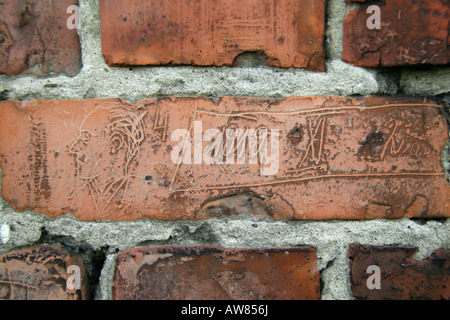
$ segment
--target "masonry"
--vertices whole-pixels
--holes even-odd
[[[312,1],[249,1],[232,17],[235,7],[220,0],[216,9],[207,1],[155,1],[139,7],[139,1],[70,0],[29,2],[3,0],[0,15],[0,150],[2,177],[0,211],[0,297],[8,299],[256,299],[450,299],[450,221],[449,196],[450,152],[448,126],[450,101],[449,32],[449,1],[439,0],[430,8],[424,0],[412,5],[403,0],[369,1],[322,0]],[[244,155],[226,147],[227,132],[247,132],[259,128],[267,129],[268,163],[245,152],[260,151],[261,139],[247,140],[259,145],[244,149]],[[381,29],[367,27],[368,5],[380,5]],[[367,286],[369,265],[381,269],[380,289]],[[72,14],[67,8],[74,5],[80,8],[80,28],[67,28]],[[278,168],[265,175],[264,164]],[[193,24],[197,12],[208,12]],[[182,138],[191,132],[189,148]],[[414,32],[403,29],[405,18]],[[175,156],[186,149],[190,158]],[[79,272],[80,277],[69,285],[69,280]],[[53,36],[43,32],[54,28]]]

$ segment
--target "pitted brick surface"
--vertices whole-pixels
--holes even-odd
[[[213,65],[217,66],[232,65],[236,57],[243,53],[263,53],[263,62],[270,66],[281,67],[299,67],[323,72],[325,65],[324,41],[325,27],[325,5],[323,0],[300,1],[286,0],[273,1],[261,0],[238,1],[234,0],[163,0],[153,1],[121,0],[100,0],[101,9],[103,52],[108,65]]]

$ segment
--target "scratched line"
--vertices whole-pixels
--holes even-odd
[[[10,284],[14,285],[26,287],[38,290],[38,288],[34,286],[18,282],[10,281],[6,281],[0,280],[0,283],[7,284],[12,285]]]
[[[233,185],[217,186],[209,187],[187,188],[183,189],[171,190],[171,192],[185,192],[196,191],[217,190],[238,188],[253,187],[259,187],[263,186],[280,184],[298,182],[311,180],[336,178],[347,178],[351,179],[358,178],[377,178],[396,177],[400,178],[415,177],[441,177],[444,175],[441,173],[415,173],[411,172],[409,173],[382,173],[374,174],[376,173],[364,174],[342,174],[320,175],[315,176],[311,177],[305,177],[289,179],[285,179],[274,181],[262,183],[245,184],[237,185]]]
[[[322,114],[327,111],[336,111],[351,110],[368,111],[376,109],[392,108],[401,107],[428,107],[441,108],[441,106],[434,104],[391,104],[371,106],[353,106],[331,107],[326,107],[310,109],[289,111],[254,111],[231,113],[222,113],[213,111],[203,110],[197,110],[197,113],[202,113],[214,115],[219,116],[248,116],[249,114],[256,115],[287,115],[298,114],[316,112],[314,113]]]
[[[195,111],[194,109],[192,120],[190,125],[189,130],[184,138],[183,148],[182,150],[182,154],[178,161],[178,163],[171,180],[170,188],[169,189],[169,193],[174,192],[173,187],[177,175],[179,171],[181,165],[184,159],[185,153],[185,149],[187,142],[187,135],[192,131],[196,116],[198,110],[198,106],[196,103]]]
[[[325,170],[327,169],[327,165],[323,164],[325,165],[319,165],[311,167],[309,167],[298,169],[285,171],[286,174],[296,174],[301,173],[307,171],[311,171],[316,169],[320,169]]]

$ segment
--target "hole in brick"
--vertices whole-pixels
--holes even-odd
[[[0,101],[3,101],[8,100],[8,90],[3,90],[5,91],[0,92]]]
[[[267,65],[268,58],[266,54],[262,51],[246,51],[236,56],[233,61],[233,66],[240,67],[255,67],[260,66]]]
[[[303,139],[303,130],[301,124],[296,124],[291,130],[288,134],[288,136],[289,140],[295,144],[296,144],[300,143]]]
[[[447,218],[426,218],[428,219],[420,218],[410,218],[411,221],[419,225],[426,225],[428,222],[435,221],[442,224],[445,223],[446,219]]]

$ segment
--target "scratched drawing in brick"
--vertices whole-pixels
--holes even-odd
[[[98,213],[105,211],[108,206],[112,205],[117,209],[124,211],[132,204],[127,201],[127,194],[130,182],[140,178],[130,173],[130,166],[133,159],[139,154],[141,146],[145,138],[145,126],[142,119],[146,112],[138,115],[131,111],[119,106],[97,108],[87,114],[81,124],[77,135],[68,147],[68,152],[74,156],[76,171],[77,185],[71,196],[72,200],[81,192],[88,192]],[[103,161],[103,153],[109,153],[115,156],[116,160],[112,162]],[[98,126],[105,123],[98,120],[102,118],[107,118],[108,124],[106,129]]]
[[[388,156],[392,158],[401,157],[409,157],[409,163],[414,163],[408,171],[411,175],[426,176],[442,175],[439,167],[434,171],[417,170],[417,160],[431,157],[439,150],[433,150],[424,135],[424,130],[418,126],[419,121],[423,121],[425,116],[421,113],[416,117],[413,111],[410,116],[413,120],[405,121],[384,117],[374,121],[368,121],[368,127],[378,128],[376,132],[367,135],[378,137],[379,148],[370,145],[370,157],[364,159],[369,160],[366,167],[359,170],[355,167],[351,167],[344,160],[339,164],[347,167],[337,168],[337,163],[333,164],[334,170],[329,170],[327,158],[332,152],[326,142],[338,137],[327,137],[326,132],[330,130],[343,114],[357,117],[365,111],[355,111],[356,107],[346,107],[326,108],[322,110],[295,110],[287,112],[268,111],[264,112],[253,112],[222,114],[209,110],[195,110],[190,123],[201,120],[202,125],[215,122],[209,117],[225,117],[238,120],[230,120],[228,125],[222,130],[221,141],[225,141],[225,129],[238,128],[240,123],[241,127],[248,128],[256,125],[260,128],[281,128],[280,124],[289,128],[293,120],[297,122],[291,131],[285,133],[280,141],[280,149],[288,149],[296,155],[295,157],[286,157],[280,166],[287,169],[281,174],[268,181],[266,177],[258,173],[258,166],[252,181],[244,183],[240,186],[252,186],[278,184],[308,177],[314,178],[320,176],[324,178],[343,177],[365,178],[369,175],[383,176],[400,175],[402,172],[396,170],[396,165],[384,169],[383,160]],[[235,180],[229,185],[219,183],[228,179],[224,178],[215,179],[218,183],[211,185],[203,185],[198,178],[199,188],[183,189],[172,188],[172,192],[186,192],[204,189],[229,188],[234,189],[239,186]],[[251,144],[249,135],[240,138],[236,137],[235,146],[246,143]],[[286,140],[292,140],[292,130],[298,130],[296,135],[303,137],[294,144],[289,144]],[[363,141],[359,153],[364,154],[367,148],[368,141]],[[229,155],[223,152],[221,164],[227,169],[227,162],[222,160]],[[371,111],[388,107],[395,108],[395,106],[383,106],[373,106]],[[344,155],[338,153],[334,153],[333,160]],[[227,175],[231,170],[223,170],[220,174]],[[350,142],[342,144],[350,146],[353,139],[346,139]],[[177,172],[183,171],[178,164]],[[255,152],[259,152],[260,143]],[[250,166],[244,170],[253,170]],[[399,118],[404,118],[402,113]],[[203,131],[209,130],[203,127]]]
[[[32,209],[52,217],[69,212],[81,219],[131,220],[147,217],[167,220],[182,219],[205,219],[227,215],[246,214],[281,219],[365,219],[411,217],[449,217],[449,187],[443,171],[440,154],[446,142],[446,123],[440,106],[431,101],[411,98],[397,99],[374,98],[296,97],[281,99],[239,98],[223,97],[217,101],[205,98],[166,98],[145,100],[132,105],[120,100],[33,101],[23,105],[17,101],[2,102],[0,122],[0,151],[3,176],[2,195],[17,210]],[[17,131],[17,119],[34,119],[19,122],[22,127]]]

